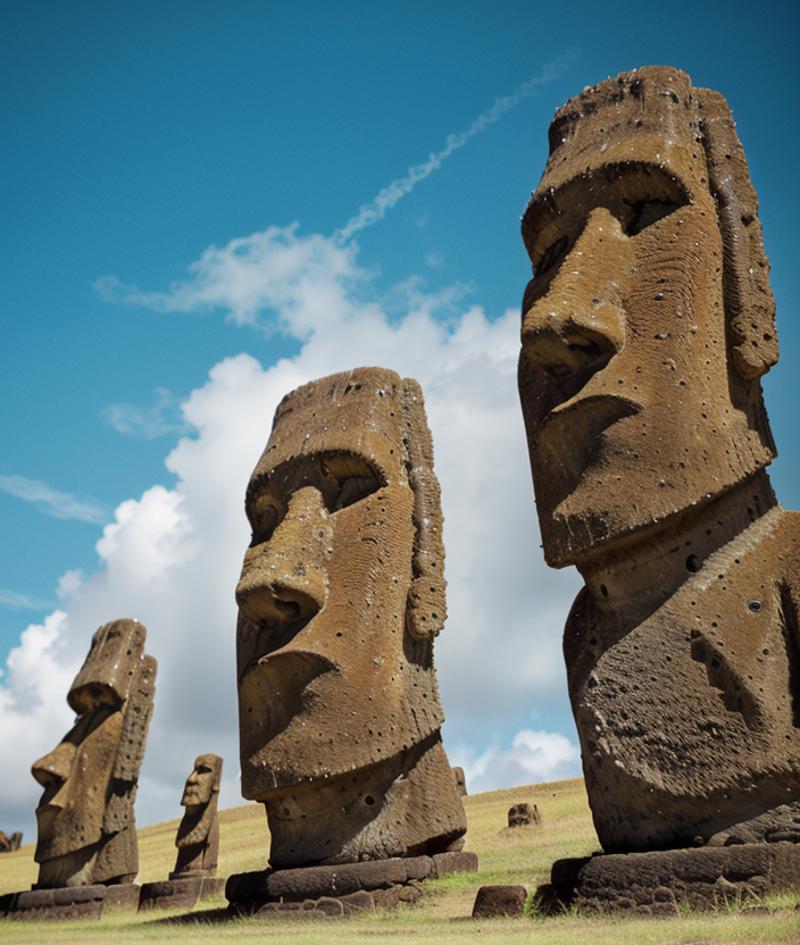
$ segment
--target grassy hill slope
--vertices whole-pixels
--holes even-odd
[[[191,924],[171,922],[168,914],[116,915],[100,922],[44,923],[0,922],[0,943],[48,943],[110,943],[126,945],[150,942],[291,942],[295,945],[403,942],[437,945],[480,942],[484,945],[530,942],[540,945],[659,945],[758,943],[800,943],[800,916],[791,897],[773,900],[771,912],[730,908],[713,915],[696,915],[687,911],[669,921],[629,919],[585,919],[573,915],[551,920],[529,918],[475,921],[469,918],[477,886],[489,883],[514,883],[532,890],[547,879],[552,862],[559,857],[585,855],[598,847],[581,778],[474,795],[465,799],[469,828],[466,847],[480,856],[480,873],[450,876],[426,884],[427,896],[416,906],[344,920],[282,921],[250,919],[213,923],[199,915]],[[250,804],[220,812],[220,875],[264,867],[268,848],[266,820],[261,806]],[[140,829],[140,882],[165,879],[174,864],[176,820]],[[15,853],[0,855],[0,893],[29,887],[37,875],[31,844]],[[544,821],[541,826],[510,830],[505,826],[508,807],[520,801],[537,802]]]

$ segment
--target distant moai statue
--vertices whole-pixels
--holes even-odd
[[[577,565],[586,583],[573,604],[563,637],[570,696],[581,742],[586,784],[597,832],[606,852],[800,839],[800,675],[798,515],[778,506],[765,469],[775,455],[759,379],[778,359],[774,314],[756,196],[729,108],[719,93],[692,86],[688,75],[674,68],[652,67],[628,72],[586,89],[557,112],[550,128],[550,159],[524,216],[521,230],[535,273],[524,294],[519,380],[545,558],[554,567]]]
[[[55,748],[32,765],[32,775],[45,788],[37,809],[38,839],[34,858],[40,865],[37,889],[98,884],[132,883],[138,871],[138,851],[134,812],[135,797],[153,704],[157,660],[143,653],[147,629],[136,620],[122,619],[104,625],[96,631],[88,654],[66,697],[77,716],[75,724]]]
[[[455,766],[452,769],[453,775],[458,792],[462,796],[467,796],[468,793],[466,783],[465,773],[463,767]]]
[[[513,828],[525,826],[541,825],[541,817],[537,804],[523,803],[516,804],[509,808],[507,816],[508,827]]]
[[[361,368],[308,383],[286,396],[277,409],[271,436],[250,480],[245,506],[253,530],[236,593],[239,610],[237,642],[242,792],[246,798],[265,802],[271,837],[270,863],[274,868],[438,853],[456,845],[467,829],[462,804],[441,740],[442,713],[433,664],[433,640],[445,621],[444,553],[438,481],[433,470],[432,446],[419,385],[386,369]]]
[[[0,831],[0,853],[10,852],[14,852],[20,848],[22,840],[22,832],[15,832],[10,835],[5,834],[3,831]]]
[[[178,829],[175,842],[178,852],[176,863],[169,879],[178,879],[199,876],[212,876],[216,873],[219,844],[218,805],[223,759],[215,754],[201,754],[195,760],[193,769],[187,779],[181,801],[186,810]]]

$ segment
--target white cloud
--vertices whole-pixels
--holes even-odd
[[[33,505],[46,514],[59,519],[70,519],[98,525],[106,519],[107,511],[100,503],[93,499],[79,498],[56,489],[44,482],[19,475],[0,475],[0,490]]]
[[[570,777],[574,776],[580,761],[579,749],[562,734],[537,730],[523,729],[515,734],[509,747],[503,748],[493,745],[474,758],[468,751],[463,757],[452,751],[453,758],[464,767],[468,789],[472,793]]]
[[[437,644],[437,666],[448,723],[445,736],[452,746],[469,745],[478,779],[500,770],[509,777],[577,773],[577,755],[562,735],[516,736],[510,755],[490,747],[504,734],[524,729],[536,709],[561,717],[569,730],[560,634],[577,582],[574,574],[548,571],[540,553],[524,434],[516,390],[519,315],[511,309],[492,321],[477,304],[453,316],[463,290],[428,297],[413,279],[403,291],[408,311],[399,318],[385,310],[370,277],[358,267],[355,246],[342,247],[326,237],[273,227],[263,234],[206,251],[191,268],[192,278],[160,296],[165,307],[196,302],[225,306],[233,320],[255,324],[270,318],[303,342],[298,354],[265,368],[245,353],[213,366],[207,382],[188,397],[180,409],[195,435],[181,439],[165,460],[177,483],[170,490],[158,485],[119,505],[96,545],[101,567],[88,577],[71,572],[61,581],[62,610],[27,630],[9,662],[9,679],[0,686],[0,749],[15,774],[4,787],[2,818],[7,827],[29,825],[39,790],[26,770],[37,755],[57,741],[68,727],[65,693],[96,626],[116,617],[135,616],[149,628],[147,650],[159,659],[156,706],[137,806],[141,823],[177,816],[181,786],[196,753],[214,751],[226,758],[222,804],[239,803],[235,670],[235,586],[249,531],[242,508],[246,482],[269,434],[274,409],[285,392],[313,378],[360,365],[382,365],[419,380],[425,391],[446,520],[449,621]]]
[[[110,404],[102,412],[103,420],[116,431],[127,436],[151,439],[166,435],[187,432],[187,426],[180,413],[179,399],[167,388],[157,388],[156,393],[156,403],[149,407],[125,403]]]

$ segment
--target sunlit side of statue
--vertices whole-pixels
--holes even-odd
[[[585,777],[597,831],[606,852],[800,838],[800,676],[798,516],[779,507],[764,469],[776,454],[762,400],[760,378],[778,359],[773,307],[754,188],[727,103],[717,92],[692,87],[688,75],[672,68],[652,67],[625,73],[586,90],[558,111],[550,128],[550,160],[523,218],[522,233],[535,271],[523,300],[520,387],[545,556],[552,566],[576,565],[587,582],[574,604],[563,636],[570,695],[581,741]]]
[[[386,369],[363,368],[317,380],[288,394],[278,407],[270,439],[247,487],[246,509],[253,531],[236,594],[239,610],[237,640],[242,790],[245,797],[265,802],[271,835],[270,861],[273,867],[352,861],[440,852],[457,845],[466,828],[461,800],[441,742],[442,714],[433,664],[433,641],[445,620],[444,555],[438,481],[433,470],[432,446],[419,385]]]
[[[219,828],[217,811],[223,760],[220,756],[213,754],[203,754],[196,757],[193,769],[187,779],[181,801],[186,811],[179,826],[175,842],[178,852],[176,863],[169,879],[178,879],[199,876],[212,876],[216,873],[219,845]]]
[[[138,871],[138,852],[134,812],[135,797],[153,704],[156,661],[143,653],[147,629],[137,621],[123,619],[101,626],[93,636],[90,651],[66,698],[77,717],[74,725],[55,748],[32,765],[33,776],[45,788],[37,809],[38,839],[34,858],[40,865],[37,887],[42,888],[132,882]]]

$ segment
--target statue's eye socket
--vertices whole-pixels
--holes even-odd
[[[285,512],[284,504],[278,496],[270,492],[264,492],[256,499],[251,508],[250,512],[252,531],[251,547],[268,541]]]
[[[549,246],[544,252],[535,266],[535,277],[538,278],[544,275],[563,259],[566,254],[570,244],[569,237],[565,235],[561,237]]]
[[[350,454],[336,454],[326,457],[323,463],[324,474],[334,486],[328,498],[328,507],[331,512],[338,511],[362,500],[382,487],[382,483],[371,466],[360,457]]]
[[[684,204],[668,200],[646,199],[629,204],[630,212],[624,230],[627,236],[634,236],[641,232],[648,227],[669,215]]]

